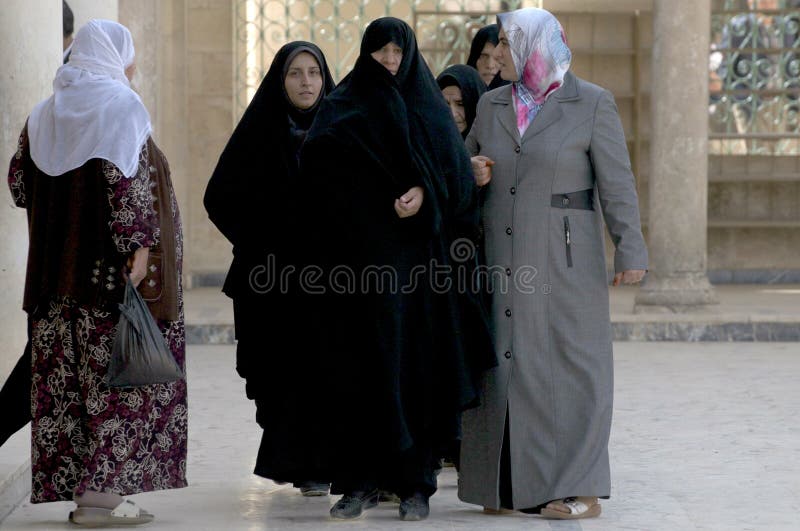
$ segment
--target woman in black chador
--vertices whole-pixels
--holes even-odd
[[[465,140],[475,119],[478,100],[486,92],[487,88],[481,77],[474,68],[466,65],[453,65],[444,70],[437,78],[438,85],[450,109],[459,132]]]
[[[472,41],[469,55],[466,64],[476,69],[489,90],[504,86],[509,83],[501,78],[499,74],[500,66],[494,58],[494,51],[499,42],[499,26],[496,24],[489,24],[478,31],[475,35]]]
[[[440,452],[460,436],[458,412],[477,403],[476,383],[481,372],[495,363],[485,314],[469,282],[457,282],[472,273],[475,258],[473,240],[479,226],[475,186],[468,178],[472,173],[465,147],[434,78],[419,53],[414,35],[408,24],[394,18],[381,18],[368,25],[354,69],[322,103],[301,154],[301,176],[306,192],[311,248],[321,262],[326,295],[318,297],[314,307],[329,328],[312,368],[327,375],[326,466],[333,471],[332,492],[344,495],[331,509],[333,519],[355,518],[377,503],[378,489],[390,490],[401,497],[400,518],[419,521],[429,514],[428,498],[436,491],[435,466]]]
[[[237,351],[236,370],[246,381],[246,394],[257,403],[257,422],[264,430],[255,470],[258,475],[279,481],[292,481],[305,496],[327,495],[329,484],[324,472],[313,466],[313,455],[320,440],[312,430],[316,423],[297,415],[306,403],[315,408],[324,408],[325,397],[315,391],[319,386],[302,369],[308,358],[303,353],[314,348],[310,341],[302,293],[290,275],[281,282],[281,274],[298,265],[298,204],[301,200],[298,172],[299,151],[322,100],[334,85],[323,54],[315,44],[300,41],[287,44],[281,48],[223,152],[206,190],[204,201],[210,219],[233,245],[233,260],[223,288],[224,293],[233,299]]]

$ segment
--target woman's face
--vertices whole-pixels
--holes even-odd
[[[503,29],[501,29],[499,33],[499,44],[495,47],[493,56],[500,68],[500,74],[501,78],[507,81],[519,81],[519,75],[516,71],[510,49],[509,42]]]
[[[402,48],[393,42],[390,41],[380,49],[375,51],[370,54],[373,59],[385,67],[392,75],[396,75],[398,71],[403,57]]]
[[[124,72],[129,82],[132,82],[134,76],[136,72],[136,63],[134,62],[127,67],[126,68]]]
[[[487,41],[484,46],[476,62],[476,67],[481,77],[488,87],[500,69],[498,64],[493,55],[496,46],[492,43]]]
[[[314,56],[307,52],[300,52],[291,62],[287,70],[284,85],[286,93],[292,105],[299,109],[304,110],[312,107],[318,100],[323,83],[321,68]]]
[[[467,126],[461,91],[459,87],[451,85],[442,89],[442,93],[451,111],[458,129],[459,133],[463,133]]]

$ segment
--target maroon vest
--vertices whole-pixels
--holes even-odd
[[[129,254],[120,253],[113,241],[109,223],[111,216],[107,182],[102,171],[102,159],[93,159],[78,168],[56,178],[37,170],[26,148],[24,155],[24,183],[26,192],[30,239],[23,307],[29,314],[48,311],[43,305],[56,297],[69,297],[82,304],[100,306],[123,301],[125,278],[123,274]],[[162,154],[150,140],[151,179],[155,182],[154,191],[163,241],[153,250],[153,259],[162,262],[153,269],[148,262],[148,276],[140,287],[147,286],[149,280],[157,279],[157,290],[150,292],[151,305],[155,318],[177,320],[177,267],[175,253],[175,232],[171,209],[169,173]]]

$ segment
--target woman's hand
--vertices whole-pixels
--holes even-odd
[[[133,256],[129,258],[127,264],[129,271],[129,277],[134,286],[137,287],[145,277],[147,272],[147,262],[149,254],[149,247],[141,247],[134,252]]]
[[[646,272],[645,270],[629,270],[619,273],[617,273],[614,277],[612,285],[614,286],[618,286],[621,284],[636,284],[640,282],[643,278]]]
[[[486,186],[491,180],[491,167],[495,164],[493,160],[485,156],[478,155],[471,158],[472,169],[475,176],[475,180],[478,187]]]
[[[418,213],[424,198],[424,188],[417,186],[412,188],[401,197],[395,200],[394,207],[397,214],[400,218],[410,217]]]

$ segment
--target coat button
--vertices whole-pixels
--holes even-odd
[[[512,272],[512,269],[507,267],[505,271],[508,276],[511,276]]]
[[[564,206],[568,206],[570,202],[569,198],[565,196],[562,200],[562,205]]]
[[[510,359],[512,357],[512,353],[510,351],[506,351],[504,355],[506,359]]]
[[[511,227],[507,227],[506,232],[509,235],[511,235],[513,231]]]
[[[505,315],[508,317],[511,317],[512,313],[511,309],[507,308],[505,311]]]
[[[519,153],[521,152],[521,148],[518,144],[514,149],[515,153]]]
[[[510,188],[510,192],[513,196],[516,192],[516,188],[515,187],[512,187]]]

